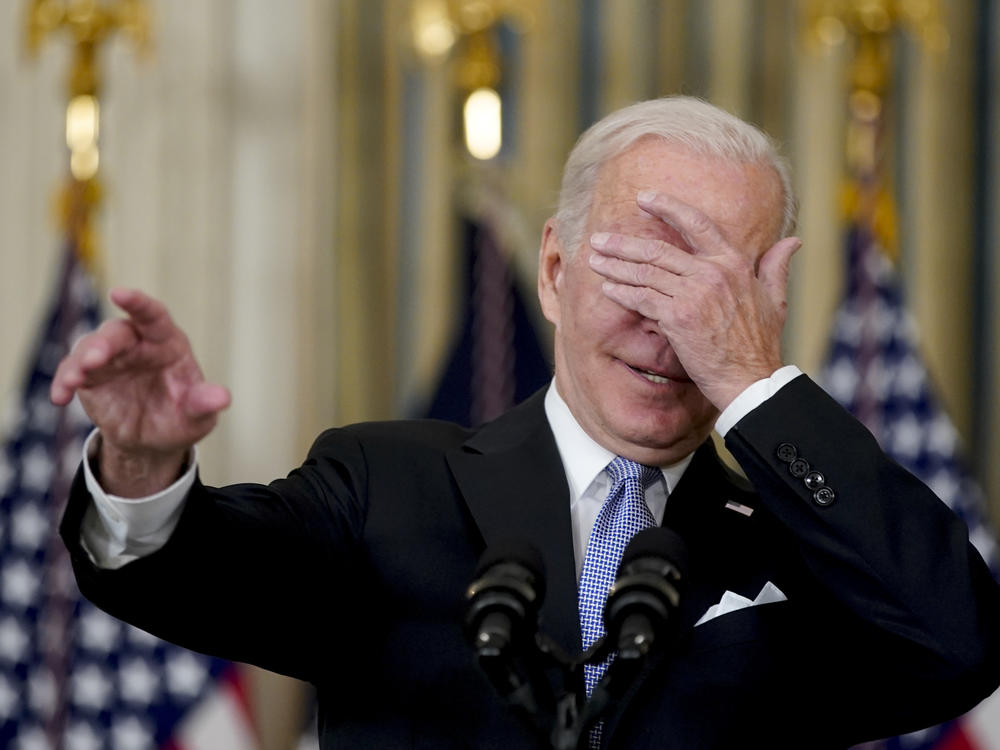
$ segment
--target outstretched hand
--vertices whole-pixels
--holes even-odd
[[[51,388],[51,400],[57,405],[67,405],[76,393],[86,413],[101,431],[100,471],[103,488],[117,495],[130,496],[149,494],[169,485],[178,475],[188,450],[213,429],[219,412],[228,406],[231,398],[226,388],[205,381],[185,334],[176,326],[163,303],[137,290],[114,288],[109,297],[128,317],[104,322],[97,330],[80,339],[58,366]]]
[[[591,236],[591,268],[606,279],[602,289],[609,298],[655,322],[671,345],[689,377],[720,411],[753,382],[769,376],[781,366],[780,341],[786,310],[786,290],[790,258],[802,244],[798,237],[780,239],[757,259],[747,249],[731,246],[717,225],[701,211],[663,193],[639,193],[639,207],[673,227],[689,246],[690,252],[666,241],[603,233]]]

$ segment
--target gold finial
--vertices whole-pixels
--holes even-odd
[[[539,5],[535,0],[410,0],[410,29],[414,48],[423,59],[429,62],[442,61],[456,46],[460,46],[464,37],[490,32],[501,21],[509,21],[522,30],[530,29],[536,23]]]
[[[98,142],[100,117],[99,98],[101,83],[97,57],[101,44],[115,32],[120,32],[131,38],[141,54],[148,52],[150,22],[148,8],[143,0],[31,0],[26,17],[25,45],[29,56],[36,57],[46,36],[65,31],[73,44],[73,55],[67,85],[66,140],[69,151],[70,176],[58,199],[58,216],[64,231],[73,242],[79,256],[89,267],[94,265],[96,253],[96,236],[92,219],[101,198],[101,187],[97,177],[99,162]]]
[[[849,179],[844,190],[843,209],[848,217],[871,227],[880,243],[893,258],[898,253],[898,231],[894,202],[883,160],[883,138],[888,96],[892,77],[892,46],[899,32],[907,33],[919,40],[927,54],[942,54],[947,50],[949,38],[941,19],[939,0],[807,0],[807,40],[813,49],[830,48],[849,41],[853,43],[849,72],[848,116],[846,157]]]
[[[535,23],[539,4],[533,0],[411,0],[409,16],[413,47],[424,61],[432,64],[444,61],[455,50],[455,82],[463,98],[462,116],[466,148],[476,159],[489,160],[499,153],[502,143],[502,103],[498,88],[502,78],[502,59],[496,30],[500,22],[509,22],[520,30],[530,29]]]
[[[114,32],[121,32],[132,39],[140,53],[148,53],[150,21],[149,12],[144,0],[31,0],[27,15],[26,46],[29,55],[36,57],[46,36],[64,30],[71,38],[74,54],[68,85],[70,96],[84,95],[97,96],[99,92],[100,77],[96,64],[96,53],[102,43]]]

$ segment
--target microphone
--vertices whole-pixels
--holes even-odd
[[[532,639],[537,628],[538,610],[545,593],[544,564],[539,550],[527,543],[512,540],[493,545],[484,552],[476,568],[473,581],[467,590],[466,634],[478,656],[497,656],[505,652],[512,646],[522,646],[526,640]]]
[[[542,653],[537,642],[538,612],[545,593],[544,566],[542,556],[536,548],[526,542],[509,541],[493,545],[484,552],[476,569],[473,580],[466,592],[467,606],[465,622],[466,634],[474,650],[479,665],[501,697],[525,719],[536,732],[542,733],[544,728],[543,708],[548,709],[555,701],[542,673]]]
[[[600,663],[616,650],[616,656],[586,702],[573,729],[577,739],[592,728],[613,703],[626,693],[645,663],[645,658],[666,635],[676,619],[676,612],[680,599],[680,588],[687,571],[687,557],[684,542],[676,532],[664,527],[654,527],[638,532],[627,545],[620,562],[617,579],[609,591],[604,610],[605,636],[582,655],[580,663]],[[572,736],[562,747],[575,747]]]
[[[609,592],[604,611],[605,628],[609,643],[616,644],[618,653],[615,661],[635,662],[645,657],[674,623],[680,598],[680,590],[687,573],[687,556],[684,542],[676,532],[663,526],[643,530],[636,534],[626,547],[619,568],[618,577]]]

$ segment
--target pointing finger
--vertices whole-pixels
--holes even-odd
[[[109,294],[111,301],[125,312],[136,326],[141,336],[154,341],[162,341],[177,330],[166,307],[163,303],[139,290],[118,287],[111,290]]]

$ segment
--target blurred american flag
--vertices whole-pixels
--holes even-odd
[[[820,378],[827,391],[869,428],[887,454],[927,484],[969,527],[970,540],[997,575],[997,544],[985,517],[985,497],[964,464],[958,434],[935,394],[933,384],[919,353],[915,325],[906,310],[900,277],[866,226],[855,224],[848,229],[848,258],[846,291],[835,318],[829,354]],[[891,750],[1000,750],[1000,695],[993,695],[966,716],[948,724],[866,746]]]
[[[48,392],[56,366],[74,341],[99,323],[99,307],[95,288],[69,244],[61,274],[32,356],[22,391],[9,409],[4,448],[0,456],[0,747],[16,750],[252,750],[256,745],[239,672],[234,665],[175,647],[106,614],[82,598],[71,573],[69,556],[56,533],[70,483],[82,456],[82,443],[92,426],[76,401],[64,410],[50,404]]]

